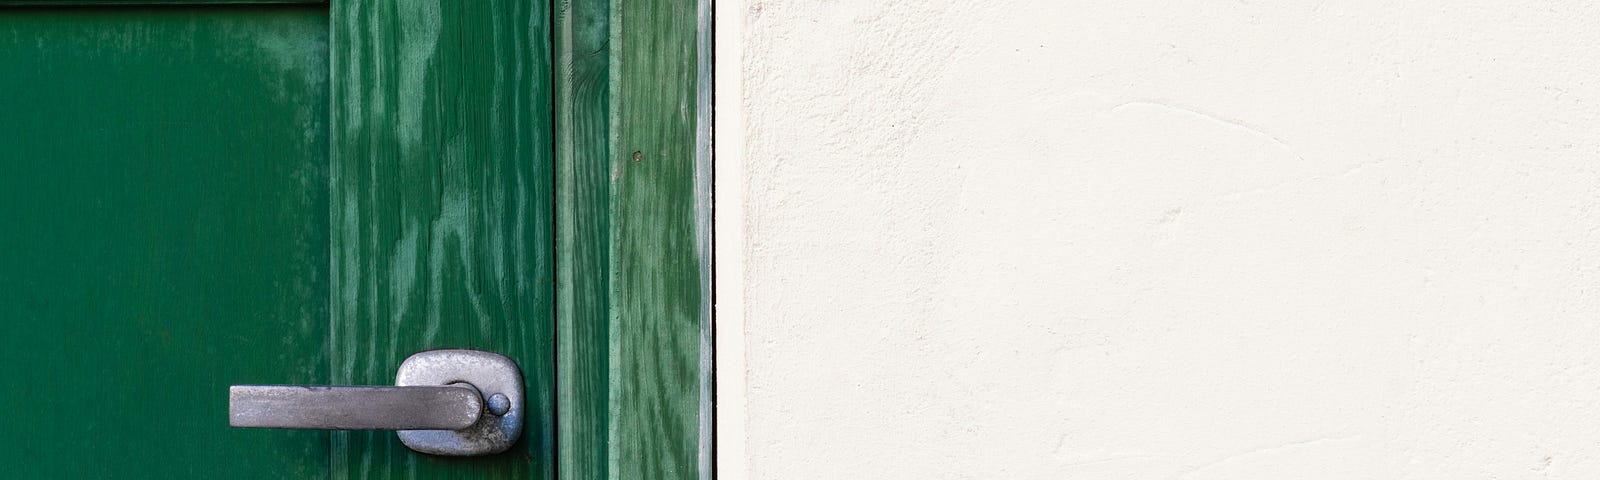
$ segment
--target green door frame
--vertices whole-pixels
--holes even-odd
[[[402,359],[420,349],[456,347],[495,351],[518,359],[531,394],[523,446],[505,454],[475,459],[449,459],[413,454],[386,432],[337,432],[331,435],[332,472],[339,478],[406,474],[577,479],[708,479],[713,477],[710,101],[710,0],[0,0],[0,5],[111,5],[329,3],[331,32],[330,379],[337,384],[386,384]]]
[[[574,0],[562,2],[556,17],[556,87],[558,420],[559,470],[561,479],[709,479],[714,477],[711,228],[711,0]]]

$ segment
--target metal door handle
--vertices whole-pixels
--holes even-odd
[[[518,440],[524,418],[522,380],[519,370],[511,359],[494,353],[468,350],[435,350],[417,353],[401,363],[394,386],[235,385],[229,388],[230,425],[234,427],[340,430],[396,430],[403,443],[415,451],[442,455],[483,455],[503,452]]]
[[[230,425],[234,427],[342,430],[457,430],[471,426],[481,418],[484,402],[475,388],[460,386],[370,387],[350,386],[239,385],[230,387]]]

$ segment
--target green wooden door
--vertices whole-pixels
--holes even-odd
[[[18,478],[199,477],[224,474],[238,478],[326,476],[327,447],[327,433],[281,430],[240,436],[225,429],[226,383],[246,379],[322,384],[329,380],[328,72],[326,10],[312,7],[164,7],[160,8],[25,8],[0,10],[0,268],[0,373],[10,385],[0,404],[0,471]]]
[[[0,396],[0,478],[553,478],[553,272],[548,9],[539,1],[388,1],[287,2],[294,5],[222,5],[236,2],[8,2],[0,7],[0,323],[0,373],[8,385]],[[409,452],[390,432],[335,432],[229,429],[226,391],[229,384],[392,384],[398,363],[413,352],[436,348],[468,348],[499,352],[519,361],[528,389],[530,415],[521,443],[505,454],[475,458],[436,457]]]
[[[360,478],[705,479],[711,478],[708,0],[0,0],[0,376],[0,478]],[[410,354],[439,347],[494,351],[515,359],[523,371],[528,415],[520,443],[504,454],[470,458],[435,457],[409,451],[391,433],[240,430],[227,428],[227,386],[234,384],[385,385]]]

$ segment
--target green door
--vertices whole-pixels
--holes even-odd
[[[0,478],[356,478],[707,479],[712,478],[708,0],[0,0],[0,376]],[[522,369],[526,415],[520,441],[504,454],[447,458],[416,453],[385,431],[314,431],[229,428],[229,387],[242,384],[392,385],[402,360],[431,349],[471,349],[505,354]]]
[[[553,477],[552,198],[548,9],[540,2],[495,1],[271,2],[10,2],[0,0],[0,323],[0,374],[8,385],[0,396],[0,478],[549,478]],[[476,458],[437,457],[409,452],[390,432],[229,429],[227,387],[234,384],[391,385],[399,362],[415,351],[469,347],[515,358],[525,377],[530,415],[520,442],[508,453]]]

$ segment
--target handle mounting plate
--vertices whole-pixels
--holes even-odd
[[[424,351],[412,355],[401,364],[396,375],[395,386],[435,386],[469,384],[480,392],[483,400],[503,395],[507,405],[499,409],[486,409],[476,423],[461,430],[400,430],[396,434],[408,448],[423,453],[452,456],[487,455],[505,451],[518,441],[526,416],[522,376],[514,361],[504,356],[493,353],[473,350],[448,349]],[[494,410],[503,410],[504,414],[496,414]]]

